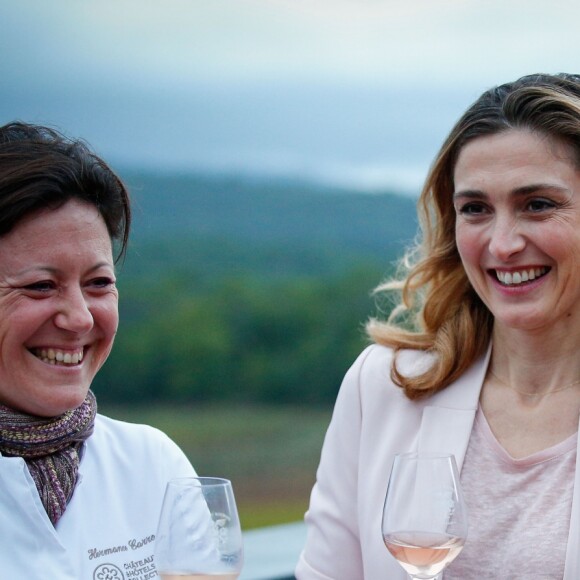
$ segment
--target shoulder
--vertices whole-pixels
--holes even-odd
[[[399,352],[396,357],[392,348],[376,344],[372,344],[365,349],[355,361],[345,376],[345,384],[356,385],[362,397],[366,393],[385,396],[390,392],[396,392],[402,394],[402,390],[394,384],[391,378],[391,373],[394,363],[401,373],[409,376],[423,372],[433,364],[433,355],[420,350],[407,350]]]
[[[176,462],[183,463],[187,461],[181,449],[164,433],[158,429],[147,425],[130,423],[117,420],[98,414],[95,420],[94,432],[87,442],[87,453],[101,455],[106,454],[111,458],[115,457],[124,461],[136,461],[140,458],[155,458],[159,462]]]
[[[167,435],[157,428],[148,425],[131,423],[114,419],[97,413],[95,424],[94,436],[102,438],[112,437],[116,438],[120,437],[127,441],[138,441],[146,444],[155,443],[161,441],[165,442],[171,440]]]
[[[374,344],[367,347],[356,359],[345,375],[335,403],[332,420],[333,426],[340,425],[340,430],[349,433],[349,437],[368,431],[373,432],[396,429],[400,422],[408,420],[408,416],[419,417],[425,401],[411,401],[400,387],[394,383],[391,377],[392,366],[394,361],[408,372],[431,363],[429,357],[420,351],[405,351],[396,356],[391,348]]]
[[[364,349],[355,362],[355,364],[368,370],[381,370],[387,368],[389,373],[395,359],[398,366],[404,374],[414,374],[422,372],[432,364],[434,360],[434,355],[425,351],[417,350],[403,350],[398,353],[396,357],[392,348],[382,345],[374,343]]]
[[[344,382],[355,381],[360,384],[362,381],[381,382],[390,381],[390,375],[394,354],[392,349],[381,345],[373,344],[364,349],[354,362],[347,372]]]

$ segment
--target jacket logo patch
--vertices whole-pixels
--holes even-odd
[[[125,577],[122,571],[116,566],[112,564],[108,564],[104,563],[99,565],[95,570],[93,576],[93,580],[125,580]]]

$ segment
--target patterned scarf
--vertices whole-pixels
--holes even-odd
[[[51,522],[55,525],[63,514],[72,496],[77,480],[83,442],[92,434],[97,408],[95,396],[90,390],[85,400],[78,408],[66,412],[58,417],[50,418],[39,417],[22,413],[0,405],[0,452],[6,457],[22,457],[26,462],[30,473],[36,485],[42,502]]]

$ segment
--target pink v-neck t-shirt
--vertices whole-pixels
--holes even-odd
[[[567,541],[569,532],[576,459],[577,438],[576,434],[554,446],[520,459],[513,459],[499,443],[492,432],[481,408],[478,409],[461,473],[461,483],[465,494],[469,517],[469,529],[468,538],[461,553],[444,573],[444,580],[464,580],[471,578],[495,580],[508,578],[563,579]]]

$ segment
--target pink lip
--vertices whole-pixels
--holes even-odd
[[[59,351],[73,353],[81,351],[79,350],[87,349],[89,346],[81,344],[79,345],[68,346],[42,345],[36,345],[26,347],[32,350],[47,350],[51,349],[55,351]]]
[[[53,364],[39,358],[35,357],[37,361],[49,369],[50,369],[50,372],[67,373],[78,373],[84,366],[84,361],[74,364]]]

